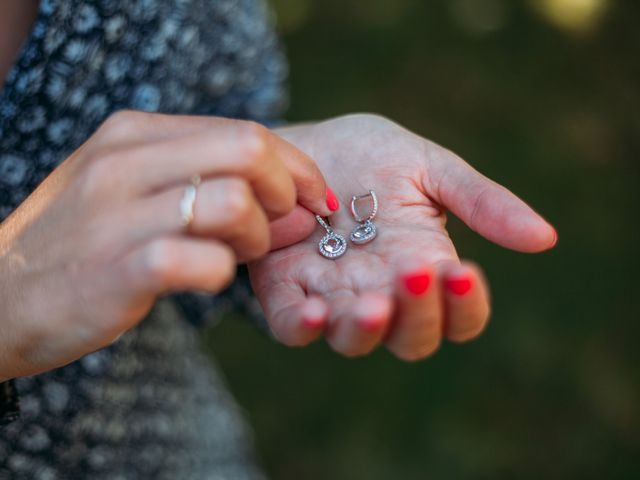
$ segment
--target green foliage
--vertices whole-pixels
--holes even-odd
[[[279,0],[280,16],[291,19],[283,31],[291,63],[292,104],[290,121],[318,119],[354,111],[377,111],[456,151],[481,171],[517,192],[551,220],[560,233],[558,249],[540,256],[516,254],[491,245],[454,220],[450,228],[462,255],[484,265],[494,293],[493,320],[483,338],[464,346],[445,345],[435,357],[415,365],[402,364],[383,350],[366,359],[348,360],[336,356],[322,343],[301,350],[287,349],[268,340],[244,322],[228,321],[209,333],[207,341],[220,360],[235,393],[255,426],[258,445],[270,475],[277,480],[551,478],[640,478],[640,324],[638,207],[640,203],[640,3],[632,1],[609,2],[589,28],[562,30],[563,22],[551,21],[531,2],[487,0],[383,1],[332,0],[300,3]]]

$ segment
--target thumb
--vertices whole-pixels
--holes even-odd
[[[425,181],[427,192],[439,203],[448,209],[466,223],[470,228],[489,240],[503,247],[527,253],[534,253],[551,249],[557,242],[557,233],[552,226],[523,201],[507,189],[481,174],[459,157],[445,149],[438,147],[438,152],[429,159],[428,172]]]
[[[288,214],[270,223],[271,239],[271,251],[298,243],[311,235],[318,225],[313,214],[309,210],[297,204],[296,207]]]

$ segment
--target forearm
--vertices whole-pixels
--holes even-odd
[[[21,369],[19,356],[17,352],[21,351],[24,340],[23,323],[16,321],[16,311],[18,302],[19,288],[16,281],[14,273],[16,266],[15,256],[10,252],[7,237],[8,224],[6,220],[0,227],[0,263],[0,381],[5,382],[19,375]]]

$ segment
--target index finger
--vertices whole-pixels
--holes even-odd
[[[339,208],[339,202],[333,191],[328,186],[322,173],[313,159],[301,150],[278,135],[270,131],[270,144],[277,158],[281,160],[290,173],[296,187],[298,203],[313,212],[326,216],[331,214]]]
[[[247,130],[264,139],[267,146],[266,150],[269,157],[263,160],[280,162],[287,169],[295,185],[299,204],[316,214],[326,216],[338,209],[338,202],[333,193],[327,186],[323,175],[311,157],[264,126],[253,122],[219,117],[187,115],[172,115],[131,111],[120,111],[111,116],[100,128],[102,141],[98,141],[96,147],[104,148],[105,144],[112,149],[114,145],[132,147],[160,143],[165,144],[169,141],[222,130],[228,132]]]

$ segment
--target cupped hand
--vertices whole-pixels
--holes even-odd
[[[249,265],[252,283],[274,335],[286,345],[305,345],[324,334],[332,348],[347,356],[365,355],[382,342],[398,357],[407,360],[418,360],[432,354],[438,347],[443,337],[455,342],[467,341],[477,336],[486,325],[490,311],[488,286],[478,265],[460,260],[445,227],[447,209],[458,216],[473,230],[501,246],[523,252],[541,252],[554,246],[558,237],[553,227],[507,189],[486,178],[453,153],[381,117],[370,115],[351,115],[317,124],[281,129],[278,133],[314,158],[341,202],[341,207],[331,218],[332,227],[346,238],[356,224],[347,207],[351,197],[375,190],[381,206],[374,221],[378,228],[378,236],[370,243],[358,247],[350,242],[346,254],[335,260],[328,260],[318,254],[318,242],[325,233],[312,214],[301,207],[271,225],[272,233],[280,238],[292,231],[304,241],[271,252],[268,256]]]

